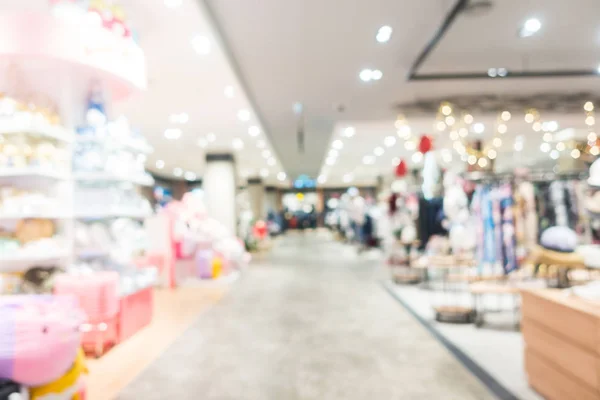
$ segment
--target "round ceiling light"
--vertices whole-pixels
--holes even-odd
[[[229,98],[233,98],[235,94],[235,91],[233,86],[229,85],[225,87],[224,92],[225,97]]]
[[[279,172],[277,175],[277,177],[279,181],[283,181],[285,180],[287,176],[285,172]]]
[[[248,129],[248,134],[253,137],[255,137],[259,135],[260,133],[260,128],[257,126],[250,126]]]
[[[380,156],[384,154],[385,150],[381,147],[377,147],[374,149],[374,153],[376,156]]]
[[[201,35],[195,35],[191,40],[191,44],[193,48],[198,54],[202,55],[206,55],[210,53],[211,49],[211,43],[208,37]]]
[[[245,122],[249,121],[250,117],[250,113],[248,110],[244,109],[240,110],[239,110],[237,114],[239,120],[243,122]]]
[[[343,132],[343,136],[349,138],[354,136],[356,132],[354,127],[346,127]]]
[[[163,169],[165,165],[165,162],[162,160],[157,160],[155,165],[156,165],[157,170],[158,169]]]
[[[333,140],[331,147],[338,150],[341,150],[343,147],[344,146],[342,141],[340,140],[335,140],[334,142]]]
[[[393,147],[396,143],[396,138],[393,136],[387,136],[384,140],[384,145],[387,147]]]
[[[481,134],[485,131],[485,127],[483,123],[475,123],[473,126],[473,131],[478,134]]]
[[[174,168],[173,172],[174,176],[179,177],[183,175],[183,170],[181,168],[177,167],[178,168]]]
[[[381,43],[385,43],[389,41],[391,37],[393,31],[391,27],[389,26],[382,26],[378,31],[376,37],[377,42]]]

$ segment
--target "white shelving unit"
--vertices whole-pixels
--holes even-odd
[[[84,100],[93,86],[102,90],[110,101],[119,101],[145,89],[147,84],[145,58],[142,49],[130,38],[123,38],[100,26],[90,26],[88,21],[82,18],[59,18],[44,10],[39,12],[35,11],[0,13],[0,37],[11,38],[0,42],[0,74],[8,79],[0,79],[0,92],[21,101],[37,102],[29,97],[23,99],[21,95],[35,94],[35,98],[47,100],[58,110],[62,126],[52,125],[41,116],[18,111],[0,116],[0,137],[16,142],[27,137],[50,141],[67,149],[68,154],[73,154],[74,146],[93,141],[113,150],[120,150],[149,155],[153,149],[143,141],[133,138],[124,139],[79,137],[74,133],[76,127],[82,125],[84,117]],[[58,235],[65,240],[55,251],[42,254],[27,247],[13,251],[0,252],[0,272],[22,272],[34,266],[67,265],[80,256],[89,257],[108,253],[104,250],[87,249],[78,254],[74,247],[75,239],[74,233],[75,223],[78,219],[106,219],[124,217],[140,220],[148,216],[139,210],[107,208],[103,210],[78,215],[74,206],[75,192],[78,185],[93,182],[109,186],[128,182],[137,186],[151,186],[154,182],[150,174],[140,173],[133,176],[125,174],[73,172],[71,160],[68,167],[61,171],[35,166],[22,168],[0,167],[0,187],[13,186],[17,188],[41,191],[58,200],[63,207],[58,211],[49,212],[46,207],[42,210],[24,208],[22,212],[0,214],[0,222],[8,224],[27,219],[49,219],[53,221]],[[32,25],[40,29],[31,29]]]

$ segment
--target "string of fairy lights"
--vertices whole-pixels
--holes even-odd
[[[486,128],[482,122],[478,122],[468,110],[461,110],[449,102],[442,102],[437,110],[434,128],[441,135],[447,134],[452,143],[452,147],[462,161],[482,169],[491,168],[503,144],[514,115],[506,109],[497,114],[493,127],[494,135],[485,141],[479,136],[472,137],[470,133],[482,134]],[[568,154],[574,159],[578,159],[583,156],[594,157],[600,155],[600,145],[598,136],[595,131],[595,108],[593,102],[589,101],[582,106],[585,112],[585,124],[588,131],[587,142],[573,138],[559,141],[557,133],[559,126],[556,121],[544,121],[540,112],[534,108],[527,109],[524,114],[524,121],[530,125],[533,131],[541,135],[542,140],[540,150],[556,161],[563,154]],[[416,151],[413,155],[413,161],[418,162],[423,156],[417,151],[418,139],[413,133],[405,116],[400,114],[395,123],[398,136],[404,140],[404,146],[407,151]],[[524,146],[524,136],[520,135],[514,139],[514,150],[518,152],[522,151]],[[452,156],[448,150],[441,153],[445,162],[452,162]]]

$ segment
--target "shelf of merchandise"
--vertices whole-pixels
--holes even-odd
[[[10,214],[6,214],[0,213],[0,221],[16,220],[29,219],[43,219],[60,220],[73,219],[73,214],[68,212],[58,213],[54,212],[52,213],[26,213]]]
[[[8,137],[12,135],[27,135],[54,140],[59,142],[68,143],[72,143],[74,140],[74,136],[73,132],[60,126],[48,125],[44,124],[24,123],[17,122],[12,119],[0,118],[0,136]]]
[[[115,149],[121,149],[119,150],[129,151],[140,154],[152,154],[154,150],[149,144],[144,141],[128,138],[120,139],[118,140],[112,137],[102,138],[82,136],[76,137],[76,142],[84,144],[85,143],[102,144]]]
[[[71,255],[69,250],[62,250],[58,249],[54,252],[43,254],[38,253],[34,254],[30,251],[19,250],[0,255],[0,272],[9,273],[25,272],[25,271],[33,266],[43,267],[56,265],[58,263],[63,263],[70,258]]]
[[[46,169],[39,167],[24,167],[20,168],[7,167],[3,168],[0,168],[0,180],[4,178],[18,178],[23,179],[27,178],[44,179],[55,181],[67,181],[71,178],[69,173]]]
[[[94,181],[99,182],[120,182],[124,183],[128,182],[140,186],[154,186],[154,180],[152,176],[146,173],[134,175],[123,175],[107,172],[87,172],[83,171],[74,173],[74,179],[77,181],[86,181],[90,182]]]
[[[104,219],[125,218],[129,218],[139,220],[144,219],[152,215],[152,212],[149,210],[147,211],[120,209],[113,209],[115,210],[99,211],[78,213],[74,214],[77,219],[86,220],[99,220]]]

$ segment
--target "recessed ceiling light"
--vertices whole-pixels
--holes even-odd
[[[596,142],[598,138],[597,134],[594,132],[590,132],[587,137],[589,143],[590,142]]]
[[[396,143],[396,138],[393,136],[386,136],[384,140],[384,145],[387,147],[393,147]]]
[[[211,132],[206,135],[206,138],[209,143],[210,142],[214,142],[216,139],[216,135],[213,133]]]
[[[249,121],[250,117],[250,113],[248,110],[244,109],[240,110],[239,110],[237,114],[239,120],[244,122]]]
[[[594,110],[594,105],[591,101],[587,101],[584,105],[584,110],[590,112]]]
[[[327,179],[326,175],[322,174],[320,175],[319,175],[317,179],[318,183],[322,184],[326,182],[327,180]]]
[[[508,111],[503,111],[501,115],[501,119],[504,121],[509,121],[511,118],[511,113]]]
[[[487,159],[482,157],[478,160],[478,164],[481,168],[485,168],[488,164],[488,163]]]
[[[469,124],[473,123],[474,118],[473,117],[471,114],[467,114],[465,115],[464,115],[463,119],[465,123]]]
[[[235,138],[232,142],[232,146],[234,150],[241,150],[244,148],[244,144],[243,140],[239,138]]]
[[[552,150],[550,153],[550,157],[555,160],[559,158],[560,156],[560,154],[558,150]]]
[[[343,142],[340,140],[337,140],[333,141],[331,146],[335,149],[340,150],[343,148]]]
[[[230,85],[229,85],[225,87],[224,92],[225,97],[229,98],[233,98],[235,94],[234,87]]]
[[[174,140],[179,139],[182,135],[182,130],[178,128],[169,128],[164,131],[164,137],[170,140]]]
[[[494,138],[492,142],[495,147],[501,147],[502,143],[502,139],[498,137]]]
[[[208,141],[204,138],[198,138],[197,143],[198,146],[202,148],[206,148],[208,145]]]
[[[378,31],[376,36],[376,40],[380,43],[385,43],[389,41],[391,37],[391,35],[393,31],[391,27],[389,26],[382,26]]]
[[[162,160],[157,160],[155,166],[156,164],[156,168],[161,169],[163,169],[165,165],[165,162]]]
[[[419,152],[415,152],[412,156],[412,161],[416,163],[420,163],[423,159],[423,153]]]
[[[180,168],[174,168],[173,172],[174,176],[179,177],[183,175],[183,170]]]
[[[552,141],[553,139],[553,135],[551,133],[547,132],[545,133],[544,133],[543,137],[543,141],[548,142]]]
[[[578,159],[579,158],[581,154],[580,150],[576,149],[574,149],[571,151],[571,155],[574,159]]]
[[[538,132],[542,130],[542,123],[538,121],[537,121],[533,123],[532,128],[534,131]]]
[[[445,122],[441,121],[440,121],[436,123],[436,129],[439,131],[444,131],[446,127],[446,126]]]
[[[595,117],[590,115],[591,116],[586,117],[585,121],[586,125],[591,126],[593,126],[595,123]]]
[[[186,172],[184,176],[187,181],[192,181],[196,180],[197,177],[195,173],[189,171],[187,172]]]
[[[267,158],[267,159],[271,157],[271,152],[268,150],[266,149],[262,151],[262,154],[263,158]]]
[[[266,142],[263,140],[258,140],[256,143],[257,148],[261,149],[266,147]]]
[[[540,30],[542,26],[541,22],[536,18],[531,18],[526,21],[521,29],[520,28],[519,35],[521,37],[527,37],[531,36]]]
[[[495,77],[497,76],[497,72],[496,68],[489,68],[488,71],[488,76],[491,77]]]
[[[328,151],[328,157],[337,157],[339,154],[338,150],[332,149]]]
[[[292,108],[294,113],[297,115],[299,115],[302,113],[303,109],[303,104],[299,102],[295,102],[297,103],[294,103]]]
[[[287,176],[285,172],[279,172],[277,175],[277,177],[279,181],[283,181],[285,180]]]
[[[508,73],[508,72],[506,68],[498,68],[497,70],[498,76],[502,77],[506,77]]]
[[[328,157],[326,160],[326,164],[330,166],[334,165],[336,161],[336,158],[332,157]]]
[[[346,127],[343,132],[343,136],[348,137],[348,138],[354,136],[356,132],[354,127]]]
[[[406,150],[412,150],[416,149],[416,143],[414,141],[410,140],[408,141],[406,141],[404,145]]]
[[[248,134],[253,137],[255,137],[259,135],[260,133],[260,128],[257,126],[250,126],[248,129]]]
[[[384,154],[385,150],[381,147],[377,147],[374,149],[374,153],[376,156],[380,156]]]
[[[166,7],[171,8],[176,8],[182,5],[182,0],[164,0],[164,3]]]
[[[467,161],[470,165],[473,165],[477,163],[477,157],[474,155],[469,155]]]
[[[497,128],[497,131],[501,134],[503,134],[507,132],[507,125],[505,124],[499,124]]]
[[[359,76],[362,81],[367,82],[371,81],[372,79],[372,71],[369,69],[364,69],[360,72]]]
[[[473,131],[478,134],[480,134],[484,132],[485,128],[484,124],[482,123],[475,123],[473,126]]]
[[[497,153],[496,150],[492,149],[489,149],[487,153],[488,158],[490,158],[492,160],[496,158],[497,157]]]
[[[367,165],[371,165],[375,163],[376,161],[375,157],[370,155],[367,155],[363,157],[363,164]]]
[[[275,158],[272,157],[267,160],[267,165],[271,166],[275,166],[276,164],[277,163]]]
[[[374,80],[380,80],[382,78],[383,74],[381,71],[376,69],[377,70],[373,70],[371,74],[371,78]]]
[[[267,168],[262,168],[259,173],[262,178],[265,178],[269,176],[269,169]]]
[[[202,55],[206,55],[210,53],[211,49],[211,43],[209,39],[205,36],[201,35],[195,35],[191,40],[191,44],[193,48],[198,54]]]
[[[560,142],[556,144],[556,150],[560,151],[564,151],[566,147],[564,143],[565,142]]]
[[[400,158],[396,157],[394,159],[393,157],[392,164],[393,166],[397,166],[399,165],[401,161]]]

